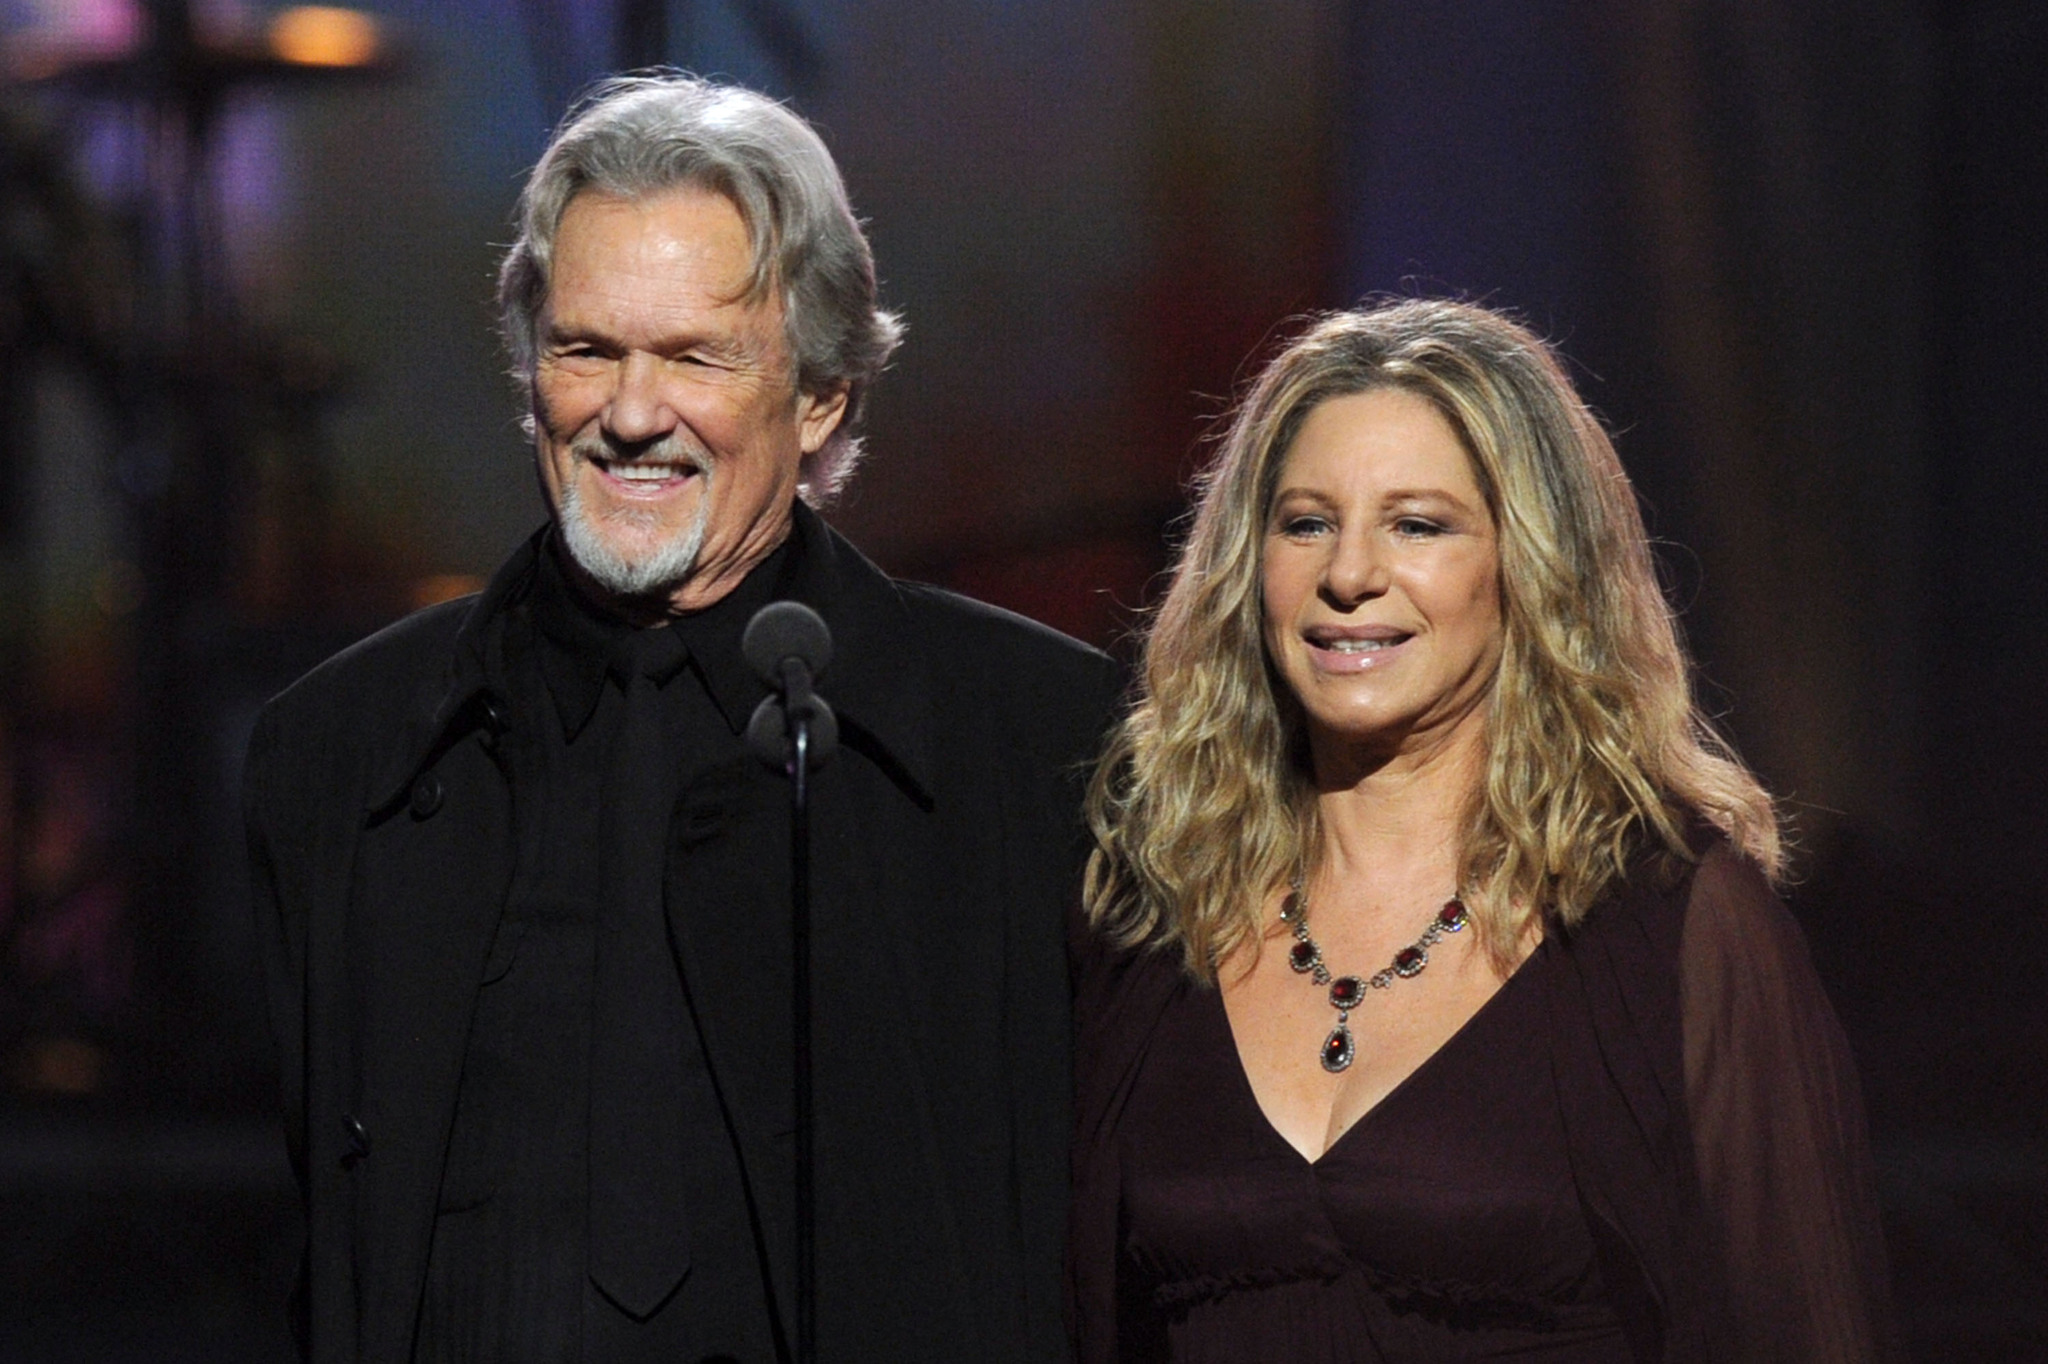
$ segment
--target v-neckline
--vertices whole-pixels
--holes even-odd
[[[1208,990],[1228,1048],[1240,1096],[1257,1116],[1258,1126],[1277,1144],[1312,1171],[1319,1169],[1333,1154],[1416,1082],[1417,1078],[1437,1064],[1440,1057],[1461,1041],[1496,1005],[1543,951],[1543,942],[1538,944],[1494,991],[1456,1030],[1374,1103],[1367,1108],[1313,1160],[1281,1133],[1260,1101],[1249,1076],[1219,984]]]

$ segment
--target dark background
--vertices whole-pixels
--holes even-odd
[[[1149,596],[1205,437],[1250,364],[1304,312],[1376,293],[1455,294],[1516,310],[1564,349],[1639,485],[1709,702],[1794,816],[1800,851],[1792,899],[1863,1064],[1902,1308],[1922,1358],[2020,1361],[2048,1357],[2048,730],[2040,701],[2048,643],[2048,492],[2040,395],[2048,370],[2048,7],[2019,1],[1449,0],[1427,6],[1343,0],[706,0],[659,5],[530,0],[387,0],[369,65],[319,76],[262,55],[281,7],[228,0],[0,0],[0,434],[0,1361],[277,1359],[296,1226],[264,1075],[267,1048],[241,892],[234,773],[254,707],[303,668],[406,609],[471,587],[541,514],[488,315],[491,267],[519,179],[569,95],[590,76],[655,55],[792,98],[838,155],[911,338],[873,405],[870,464],[833,518],[888,569],[957,586],[1114,646]]]

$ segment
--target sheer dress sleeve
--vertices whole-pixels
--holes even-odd
[[[1847,1364],[1903,1358],[1890,1310],[1889,1287],[1858,1082],[1844,1037],[1813,970],[1804,939],[1760,872],[1718,843],[1697,867],[1686,911],[1679,955],[1685,1099],[1709,1242],[1719,1251],[1727,1290],[1732,1341],[1744,1361],[1821,1361]]]

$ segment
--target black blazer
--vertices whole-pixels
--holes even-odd
[[[1064,1358],[1059,1299],[1070,1083],[1068,993],[1061,927],[1085,847],[1078,811],[1081,786],[1115,700],[1116,672],[1106,657],[1031,622],[932,588],[890,581],[800,504],[794,521],[805,550],[793,595],[820,611],[834,633],[835,658],[820,687],[841,716],[841,753],[812,786],[820,1339],[823,1360],[1043,1360]],[[287,1143],[308,1213],[308,1244],[294,1316],[310,1359],[400,1361],[408,1355],[471,1010],[513,866],[509,787],[492,752],[511,711],[491,689],[504,614],[532,573],[538,536],[503,566],[482,595],[419,612],[333,658],[268,704],[251,739],[245,787],[254,888],[280,1064]],[[714,771],[687,776],[670,833],[727,923],[671,914],[672,933],[755,1205],[787,1333],[794,1262],[786,873],[737,856],[741,821],[776,817],[776,776]]]

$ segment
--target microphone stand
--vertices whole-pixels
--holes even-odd
[[[748,623],[742,650],[759,675],[777,689],[755,711],[748,728],[748,745],[770,766],[780,769],[791,781],[791,940],[796,1252],[795,1304],[796,1364],[816,1364],[816,1214],[813,1089],[809,796],[808,772],[831,758],[837,743],[836,717],[811,684],[830,659],[832,640],[821,618],[798,602],[780,601],[764,608]]]
[[[810,864],[808,795],[811,720],[808,707],[795,704],[799,686],[809,702],[808,670],[793,658],[785,664],[791,760],[787,768],[792,790],[791,877],[792,1006],[795,1146],[795,1199],[797,1271],[796,1304],[797,1364],[816,1364],[815,1178],[812,1073]]]

